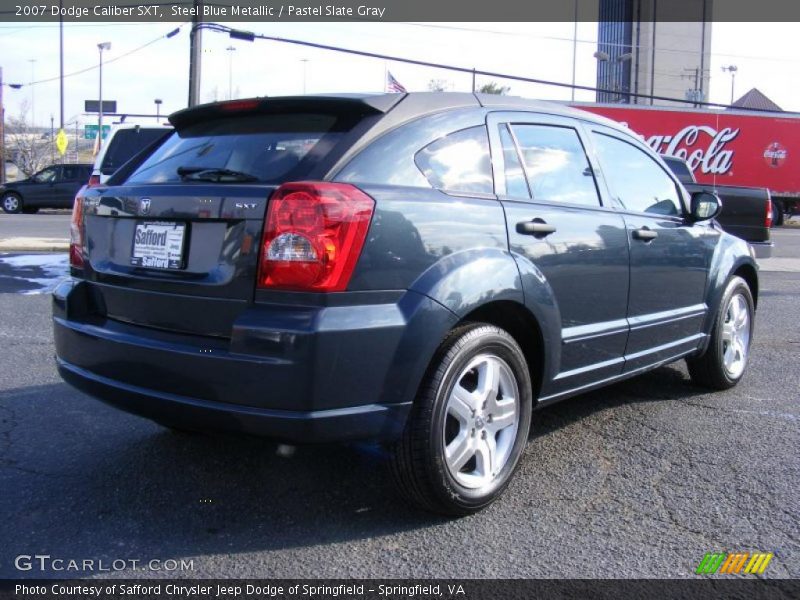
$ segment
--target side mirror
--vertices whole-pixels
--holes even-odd
[[[711,219],[718,215],[722,209],[722,203],[720,198],[713,192],[704,190],[695,192],[691,196],[691,216],[694,221],[702,221]]]

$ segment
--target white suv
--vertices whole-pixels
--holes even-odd
[[[103,143],[95,159],[91,176],[88,183],[89,187],[93,187],[104,184],[113,173],[122,165],[140,152],[162,139],[174,129],[168,125],[143,125],[128,123],[120,123],[112,127],[107,138]]]

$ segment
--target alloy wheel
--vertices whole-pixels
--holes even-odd
[[[444,423],[444,459],[451,476],[462,486],[472,489],[482,488],[490,484],[500,472],[508,460],[515,442],[519,425],[520,406],[519,389],[511,368],[504,360],[494,354],[480,354],[472,359],[461,371],[448,398]]]
[[[730,377],[735,379],[741,376],[745,368],[749,350],[751,332],[750,327],[750,312],[746,298],[741,294],[734,294],[728,303],[722,327],[723,361],[725,370]]]

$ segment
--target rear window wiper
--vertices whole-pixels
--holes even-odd
[[[210,181],[219,183],[224,182],[254,182],[259,180],[259,178],[250,174],[229,169],[221,168],[197,167],[177,167],[177,174],[184,180],[195,180]]]

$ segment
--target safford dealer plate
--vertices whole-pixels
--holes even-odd
[[[142,267],[168,269],[181,269],[183,265],[183,253],[186,225],[182,223],[168,222],[145,222],[136,224],[131,255],[131,264]]]

